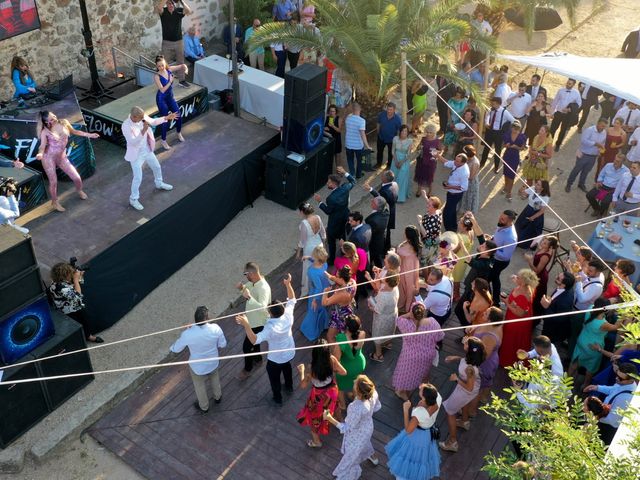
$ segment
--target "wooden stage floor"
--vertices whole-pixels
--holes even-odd
[[[223,397],[220,405],[212,403],[208,414],[202,415],[194,409],[195,394],[187,367],[172,367],[160,369],[127,398],[87,430],[99,442],[148,479],[303,479],[316,480],[332,478],[331,472],[340,460],[341,435],[334,428],[324,440],[324,448],[311,450],[306,444],[310,429],[298,425],[295,418],[305,401],[308,391],[295,389],[280,409],[269,404],[271,392],[264,366],[244,382],[235,378],[243,366],[241,358],[221,362],[220,369]],[[374,417],[375,429],[373,444],[381,459],[377,467],[364,462],[362,479],[392,479],[386,467],[385,445],[402,427],[402,402],[394,395],[390,382],[401,342],[397,339],[381,364],[368,361],[366,372],[377,385],[383,407]],[[460,449],[456,454],[442,452],[441,480],[471,480],[489,478],[480,471],[485,455],[490,451],[497,453],[506,445],[506,438],[487,415],[481,412],[473,421],[471,431],[458,433]],[[454,368],[442,361],[446,355],[462,354],[458,331],[447,333],[439,367],[431,370],[431,380],[446,400],[455,385],[447,379]],[[280,280],[285,272],[291,271],[295,285],[299,285],[300,266],[290,259],[268,278],[275,298],[284,298],[284,288]],[[220,322],[229,343],[222,355],[241,352],[244,333],[231,317]],[[306,300],[296,304],[294,331],[297,347],[310,344],[298,330],[306,311]],[[294,387],[299,383],[295,364],[310,362],[310,352],[298,351],[294,362]],[[366,330],[370,333],[371,317],[364,301],[360,301],[360,310]],[[441,408],[438,420],[444,438],[447,430],[444,412]],[[502,369],[496,379],[504,384],[506,376]],[[367,355],[374,347],[368,342],[364,348]],[[447,326],[457,325],[457,320],[451,319]],[[184,353],[176,358],[187,358]],[[241,310],[237,308],[224,313]]]

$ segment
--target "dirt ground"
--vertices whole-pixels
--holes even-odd
[[[524,34],[517,28],[507,28],[500,38],[504,53],[529,55],[550,51],[563,51],[579,55],[610,57],[619,55],[619,48],[627,32],[638,26],[638,20],[636,0],[609,0],[598,12],[593,12],[589,1],[578,10],[577,26],[573,30],[567,22],[553,31],[535,33],[531,43],[527,43]],[[135,480],[141,478],[137,473],[87,436],[63,444],[44,464],[38,465],[28,461],[20,475],[0,475],[0,480],[17,478],[39,480],[112,479]],[[567,195],[562,188],[573,163],[577,139],[574,128],[569,135],[562,150],[554,158],[551,205],[561,217],[566,218],[572,225],[590,220],[583,211],[586,204],[583,195],[575,191]],[[496,196],[501,187],[500,177],[484,178],[483,184],[485,199],[479,218],[482,225],[494,225],[498,210],[508,208],[521,209],[522,203],[508,204],[502,196]],[[398,225],[415,223],[415,215],[424,209],[420,199],[411,198],[407,203],[399,208]],[[527,80],[536,70],[515,63],[510,65],[514,85],[522,79]],[[564,83],[565,79],[553,74],[546,74],[543,83],[552,94]],[[233,222],[227,229],[226,236],[245,235],[244,226]],[[586,238],[592,228],[579,229],[580,236]],[[514,262],[514,269],[524,265],[520,259]],[[181,270],[171,280],[180,282]],[[563,234],[562,243],[566,243],[571,236]],[[215,252],[205,250],[201,255],[215,255]],[[400,231],[396,230],[394,241],[399,241]],[[275,231],[279,226],[274,222],[271,226]],[[189,288],[189,278],[183,278],[185,283]],[[591,118],[591,124],[597,115],[596,111]],[[293,229],[290,236],[295,236]],[[264,249],[271,248],[265,244]]]

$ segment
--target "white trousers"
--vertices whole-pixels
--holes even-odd
[[[148,152],[141,153],[135,160],[130,162],[133,173],[130,200],[135,201],[139,199],[139,188],[141,184],[143,175],[141,170],[146,162],[148,164],[153,173],[154,177],[155,186],[158,187],[163,183],[161,166],[157,158],[153,152],[146,151]]]

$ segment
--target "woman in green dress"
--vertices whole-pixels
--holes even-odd
[[[428,90],[427,86],[423,84],[421,80],[417,79],[413,82],[411,89],[411,101],[413,109],[412,112],[412,120],[411,133],[415,134],[420,132],[420,127],[427,108],[427,94]]]
[[[333,353],[334,357],[338,360],[346,371],[346,375],[337,374],[336,377],[339,393],[338,400],[339,408],[336,412],[342,419],[342,413],[346,408],[345,393],[351,395],[356,377],[364,372],[366,365],[366,360],[362,350],[366,333],[361,327],[361,322],[358,316],[354,315],[350,315],[345,319],[346,327],[346,332],[340,333],[336,336],[336,342],[342,342],[352,340],[359,340],[355,343],[335,345]]]
[[[610,305],[609,300],[601,297],[594,302],[593,311],[587,313],[572,356],[571,363],[567,372],[569,376],[574,376],[580,366],[584,367],[586,371],[583,387],[580,390],[591,384],[591,380],[594,374],[598,372],[602,358],[600,351],[604,345],[605,338],[608,332],[616,331],[626,323],[623,319],[619,320],[614,324],[608,323],[606,316],[608,312],[603,308]]]

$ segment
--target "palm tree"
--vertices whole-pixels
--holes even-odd
[[[272,43],[282,42],[298,48],[312,48],[322,51],[328,59],[350,77],[355,87],[357,98],[367,119],[378,112],[390,94],[400,85],[400,74],[401,50],[406,53],[408,61],[425,77],[440,75],[464,86],[470,87],[466,81],[457,76],[455,65],[452,60],[455,48],[462,41],[469,41],[473,49],[488,53],[495,52],[496,40],[480,33],[465,20],[458,18],[458,10],[467,0],[442,0],[432,6],[423,0],[349,0],[343,7],[333,0],[314,0],[320,21],[321,36],[315,35],[310,31],[285,24],[272,23],[263,26],[252,38],[252,44],[266,46]]]

